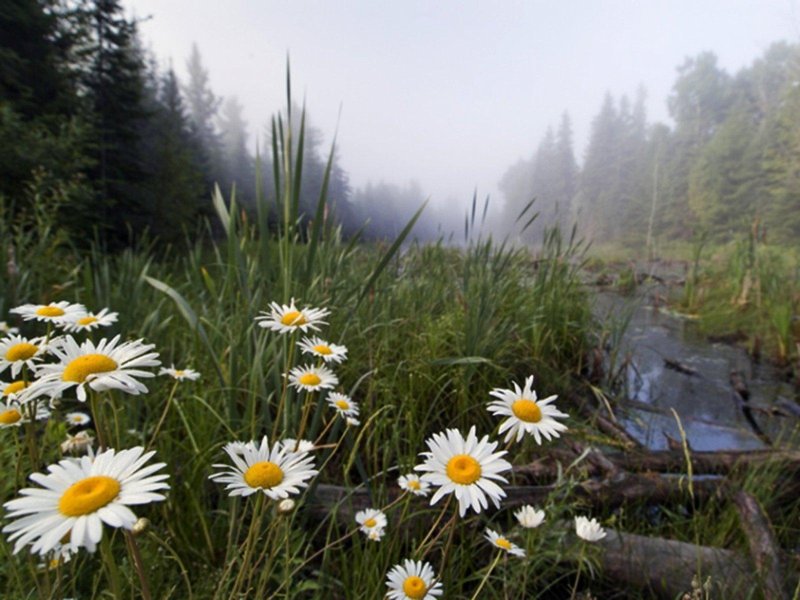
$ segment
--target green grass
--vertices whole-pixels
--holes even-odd
[[[365,245],[342,239],[338,229],[324,220],[321,208],[311,220],[299,215],[295,145],[302,145],[303,132],[290,132],[276,119],[276,189],[259,196],[256,217],[243,215],[234,202],[216,194],[215,203],[225,234],[220,241],[196,235],[181,248],[157,248],[147,243],[112,256],[96,248],[80,253],[48,226],[47,206],[27,221],[0,224],[6,240],[15,248],[17,276],[2,279],[2,314],[15,304],[65,299],[119,311],[120,320],[111,330],[92,333],[94,340],[117,333],[155,344],[163,364],[199,369],[202,380],[177,384],[164,377],[147,380],[150,393],[138,397],[106,392],[94,416],[115,448],[152,444],[171,477],[167,501],[135,509],[151,523],[138,540],[153,598],[378,598],[384,596],[386,571],[406,557],[428,559],[444,582],[447,598],[471,598],[482,585],[480,598],[563,598],[569,595],[580,568],[580,588],[613,597],[613,584],[596,574],[596,548],[583,548],[571,531],[571,516],[588,512],[568,494],[578,475],[566,474],[545,507],[548,521],[536,530],[520,530],[508,509],[452,520],[453,509],[404,498],[389,511],[389,532],[379,544],[355,532],[355,521],[311,510],[313,491],[299,495],[297,509],[280,516],[274,503],[228,497],[222,486],[209,480],[213,464],[229,462],[221,447],[234,440],[293,437],[319,438],[325,448],[314,453],[320,482],[369,492],[373,507],[388,506],[398,476],[420,463],[428,436],[450,427],[496,436],[498,422],[485,410],[491,388],[507,388],[533,373],[539,395],[566,394],[580,377],[599,330],[579,276],[585,249],[577,238],[551,232],[537,257],[489,239],[477,239],[464,249],[408,243],[403,236],[392,245]],[[57,570],[46,571],[25,550],[12,558],[8,542],[0,542],[0,580],[5,598],[53,597],[108,598],[116,586],[122,598],[141,597],[141,585],[122,535],[106,529],[110,555],[81,553]],[[303,360],[289,336],[264,331],[254,320],[272,302],[290,302],[332,310],[321,337],[348,346],[348,360],[336,369],[343,390],[361,404],[360,427],[348,427],[315,395],[296,393],[285,385],[284,373]],[[0,455],[10,474],[1,483],[4,501],[24,485],[28,474],[60,459],[59,445],[67,428],[58,418],[69,409],[86,408],[68,395],[45,427],[1,429]],[[711,521],[704,511],[668,514],[656,528],[633,506],[627,512],[597,514],[607,524],[622,523],[626,530],[744,546],[728,508],[711,508],[725,517]],[[745,480],[777,518],[779,537],[788,544],[796,532],[796,511],[774,503],[766,491],[781,479],[779,473],[764,471]],[[527,558],[501,558],[493,568],[495,553],[482,537],[486,526],[505,532],[528,551]],[[523,465],[549,451],[529,440],[511,447],[510,461]],[[575,417],[576,408],[559,399],[573,433],[603,440]],[[167,417],[154,440],[153,433],[168,403]],[[38,334],[35,324],[25,323],[24,333]]]

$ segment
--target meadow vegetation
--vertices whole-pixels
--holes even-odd
[[[447,498],[434,505],[398,488],[398,476],[413,472],[431,435],[452,428],[497,440],[514,466],[528,464],[567,440],[602,446],[615,445],[580,416],[576,398],[587,390],[580,382],[600,331],[579,274],[584,248],[579,240],[552,230],[538,255],[488,238],[469,237],[463,248],[409,242],[413,219],[394,243],[364,245],[343,237],[335,224],[325,219],[325,184],[314,216],[299,214],[300,153],[292,152],[304,135],[275,120],[274,190],[259,189],[256,213],[248,213],[218,191],[213,198],[219,224],[197,232],[181,245],[156,249],[144,240],[136,247],[108,254],[97,245],[81,251],[54,226],[46,198],[15,221],[0,220],[0,233],[10,253],[0,292],[2,314],[23,303],[79,302],[94,310],[109,307],[120,315],[111,328],[86,334],[96,342],[116,334],[154,344],[162,365],[200,371],[199,381],[183,381],[164,376],[146,380],[149,393],[132,396],[117,390],[90,393],[91,402],[81,403],[68,390],[47,421],[1,429],[3,462],[14,475],[2,479],[2,498],[8,501],[29,485],[28,475],[62,459],[61,442],[77,430],[62,418],[69,411],[91,412],[92,422],[82,428],[102,434],[110,448],[153,448],[169,476],[166,500],[135,508],[150,523],[137,525],[135,537],[107,527],[100,552],[77,551],[68,562],[44,560],[3,540],[1,578],[5,597],[302,598],[378,598],[386,594],[386,574],[407,557],[431,563],[447,598],[562,598],[591,590],[603,597],[629,597],[597,570],[599,548],[576,536],[571,518],[589,513],[607,527],[741,549],[747,545],[730,507],[717,499],[700,508],[691,497],[678,506],[628,506],[596,512],[573,490],[585,476],[582,459],[561,468],[551,495],[541,506],[546,520],[534,528],[521,526],[508,508],[459,515]],[[271,443],[288,437],[315,441],[314,464],[319,473],[289,507],[261,495],[234,497],[209,477],[229,460],[224,447],[231,442],[260,441],[265,434]],[[297,349],[299,334],[264,330],[255,320],[274,302],[283,307],[323,307],[330,311],[320,337],[348,347],[347,361],[333,367],[340,383],[335,389],[359,404],[358,424],[341,417],[324,399],[326,393],[290,385],[285,374],[308,361]],[[532,375],[540,398],[557,394],[556,406],[569,415],[561,441],[503,443],[497,433],[499,421],[486,410],[492,389],[508,389]],[[752,492],[772,514],[780,542],[789,547],[797,533],[797,508],[785,504],[779,471],[767,469],[735,475],[737,484]],[[371,507],[384,509],[389,521],[378,542],[360,532],[349,501],[366,490]],[[526,551],[522,558],[483,537],[489,527]],[[42,323],[19,320],[22,335],[42,335]],[[320,503],[326,485],[342,492],[333,503]]]

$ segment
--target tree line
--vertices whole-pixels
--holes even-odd
[[[187,62],[187,81],[181,82],[171,65],[163,70],[141,43],[136,20],[126,17],[120,0],[6,0],[0,15],[0,216],[10,223],[35,210],[45,210],[74,242],[96,239],[110,248],[125,247],[147,231],[151,237],[166,243],[178,241],[212,215],[211,191],[218,184],[227,198],[235,193],[239,205],[251,209],[255,203],[257,161],[267,196],[272,195],[271,132],[264,132],[265,153],[254,157],[242,106],[235,96],[223,98],[215,93],[196,44]],[[425,199],[418,187],[403,188],[381,183],[353,191],[338,156],[334,154],[328,187],[329,213],[342,223],[347,235],[360,230],[369,238],[391,237],[395,225],[387,221],[388,214],[407,221]],[[313,215],[320,194],[328,157],[320,129],[306,125],[300,210]]]
[[[607,93],[594,120],[581,166],[575,160],[570,119],[565,113],[557,130],[548,130],[531,158],[510,167],[499,184],[505,200],[504,226],[529,242],[537,242],[545,224],[568,225],[576,221],[584,232],[597,241],[617,240],[630,245],[646,244],[650,247],[666,239],[691,239],[702,234],[723,242],[746,230],[757,219],[768,237],[779,243],[796,243],[800,230],[800,46],[782,42],[774,44],[750,65],[732,76],[718,65],[716,56],[709,51],[688,59],[680,66],[667,103],[672,124],[647,122],[644,90],[640,88],[632,101],[626,96],[617,99]],[[522,233],[517,222],[518,214],[532,198],[540,217]]]

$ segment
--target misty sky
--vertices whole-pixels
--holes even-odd
[[[163,66],[171,62],[182,79],[192,42],[197,42],[217,95],[236,95],[245,106],[253,144],[256,133],[262,140],[270,115],[284,106],[285,58],[290,55],[295,98],[305,97],[312,123],[323,130],[329,143],[341,108],[338,142],[341,162],[355,188],[378,179],[403,184],[414,178],[439,205],[452,198],[467,202],[476,186],[480,195],[498,196],[497,181],[512,163],[531,156],[548,125],[556,126],[564,109],[572,116],[579,161],[593,119],[606,91],[633,96],[640,82],[647,88],[649,119],[667,121],[666,97],[675,78],[675,69],[687,57],[709,49],[717,54],[721,66],[732,72],[748,64],[776,40],[800,40],[800,8],[797,0],[544,1],[362,0],[335,1],[185,0],[123,0],[132,15],[153,17],[139,25],[146,45],[153,49]]]

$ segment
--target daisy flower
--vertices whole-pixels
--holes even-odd
[[[430,483],[426,481],[422,481],[418,475],[412,473],[403,475],[398,478],[398,484],[400,488],[414,495],[424,497],[430,493]]]
[[[38,370],[39,378],[24,392],[24,396],[47,395],[53,398],[59,397],[68,389],[75,387],[78,400],[85,403],[87,397],[86,390],[87,385],[96,391],[103,391],[117,389],[132,395],[148,392],[148,388],[137,379],[155,376],[152,372],[142,370],[143,367],[156,367],[160,365],[157,352],[151,352],[154,344],[144,344],[141,340],[119,343],[119,334],[110,341],[103,339],[97,345],[89,339],[79,345],[72,336],[67,336],[62,343],[53,347],[51,351],[58,359],[58,363],[42,365]]]
[[[29,370],[34,370],[36,362],[40,360],[42,355],[48,350],[48,346],[44,343],[45,337],[32,338],[30,339],[16,335],[12,335],[0,340],[0,373],[10,366],[11,370],[11,376],[15,378],[24,366]]]
[[[308,392],[312,392],[328,388],[332,388],[338,384],[338,378],[331,370],[324,366],[315,367],[315,366],[308,365],[301,367],[296,367],[291,370],[289,374],[289,380],[290,384],[298,389],[302,389]]]
[[[584,516],[576,516],[574,520],[575,523],[576,533],[579,537],[587,541],[592,542],[598,541],[606,536],[606,532],[600,525],[595,518],[590,519]]]
[[[478,441],[474,425],[465,439],[457,429],[449,429],[444,433],[435,434],[425,442],[431,451],[422,453],[426,459],[424,464],[415,466],[415,470],[425,472],[421,479],[438,487],[431,500],[431,505],[435,504],[447,494],[454,493],[459,503],[459,515],[463,517],[470,505],[477,514],[488,507],[487,496],[498,507],[501,498],[505,497],[505,492],[495,481],[508,482],[498,473],[512,469],[510,463],[502,459],[506,451],[495,452],[498,442],[488,442],[488,435]]]
[[[546,516],[544,510],[538,510],[529,505],[525,505],[513,514],[523,528],[535,528],[542,524]]]
[[[312,441],[303,439],[299,440],[292,438],[286,438],[281,441],[281,443],[288,452],[295,452],[306,453],[315,450],[315,446]]]
[[[90,416],[84,413],[80,412],[70,412],[65,415],[65,420],[68,425],[73,426],[80,426],[85,425],[91,422]]]
[[[351,417],[347,417],[346,419],[346,423],[348,426],[352,426],[356,427],[361,425],[359,424],[361,424],[359,420]]]
[[[386,596],[391,600],[434,600],[443,593],[441,582],[436,580],[433,568],[428,562],[416,561],[405,559],[402,564],[395,565],[388,573],[386,584],[389,589]]]
[[[355,515],[355,520],[360,526],[359,530],[368,535],[373,529],[384,530],[388,523],[386,515],[382,511],[375,509],[369,508],[358,512]]]
[[[5,335],[10,335],[17,334],[20,330],[16,327],[10,327],[6,321],[0,321],[0,334]]]
[[[80,318],[86,315],[86,308],[80,304],[75,304],[65,301],[54,303],[50,303],[45,305],[39,304],[27,304],[11,309],[9,313],[19,314],[25,321],[34,320],[51,323],[60,327],[65,327]]]
[[[74,333],[84,331],[90,331],[102,327],[107,327],[115,323],[118,318],[118,312],[109,312],[109,308],[104,308],[97,313],[90,312],[83,315],[76,315],[73,320],[69,321],[65,327],[65,331]]]
[[[84,430],[74,435],[67,434],[67,438],[60,446],[62,453],[76,453],[74,454],[86,453],[90,451],[95,439],[91,434]]]
[[[225,469],[210,476],[212,480],[227,484],[225,489],[230,491],[231,496],[247,496],[260,492],[274,500],[286,499],[291,494],[299,494],[301,488],[307,487],[310,479],[318,473],[313,467],[313,458],[306,453],[287,451],[281,443],[277,442],[270,448],[267,436],[264,436],[259,447],[255,441],[249,442],[240,447],[225,446],[225,450],[234,465],[216,464],[212,466]]]
[[[200,373],[190,368],[180,369],[175,369],[173,364],[170,368],[161,368],[158,374],[161,375],[168,375],[175,379],[175,380],[182,381],[186,380],[195,381],[200,378]]]
[[[510,417],[500,425],[499,434],[508,431],[504,441],[508,442],[516,436],[516,442],[520,441],[526,433],[532,434],[538,444],[542,444],[542,436],[547,440],[558,437],[560,432],[567,430],[567,426],[555,419],[569,417],[550,404],[558,397],[554,395],[542,400],[537,400],[537,394],[532,390],[533,380],[533,375],[526,379],[523,390],[514,382],[514,390],[495,388],[489,394],[498,399],[489,403],[488,409],[491,414]]]
[[[297,344],[304,353],[319,357],[326,363],[332,362],[336,363],[340,363],[346,360],[347,350],[345,346],[327,342],[318,337],[313,337],[309,338],[305,338]]]
[[[10,533],[9,540],[15,541],[14,554],[30,543],[32,553],[45,554],[57,548],[61,540],[67,536],[72,550],[82,547],[93,553],[102,536],[103,525],[131,530],[137,518],[128,506],[164,500],[165,496],[155,491],[168,489],[167,474],[152,475],[166,465],[162,463],[143,466],[156,453],[152,451],[145,453],[142,447],[118,451],[111,448],[92,457],[68,458],[48,467],[48,474],[36,473],[29,478],[42,487],[21,489],[21,497],[4,503],[8,517],[15,519],[3,528],[3,532]]]
[[[305,333],[307,329],[318,330],[318,326],[328,324],[323,319],[331,312],[327,309],[311,308],[307,307],[300,309],[296,308],[294,298],[292,298],[289,305],[282,305],[274,302],[270,303],[270,309],[269,313],[262,311],[262,316],[256,317],[256,321],[261,327],[282,333],[290,333],[299,329]]]
[[[7,403],[0,402],[0,428],[17,427],[25,423],[30,422],[35,413],[35,420],[43,420],[49,418],[50,412],[46,407],[39,403],[33,402],[25,403],[21,404],[12,400]]]
[[[350,417],[353,418],[358,417],[359,413],[359,408],[356,402],[354,402],[349,396],[339,393],[333,392],[328,394],[326,400],[332,407],[336,409],[338,414],[344,418]]]
[[[385,534],[385,529],[381,528],[373,528],[366,534],[368,539],[371,541],[379,542]]]
[[[2,387],[2,391],[0,394],[1,395],[10,399],[15,399],[20,392],[30,386],[31,382],[26,382],[23,380],[17,380],[10,383],[0,383],[0,387]]]
[[[486,539],[494,546],[501,549],[510,554],[521,557],[525,557],[525,550],[509,541],[506,537],[492,530],[487,528],[485,535]]]

